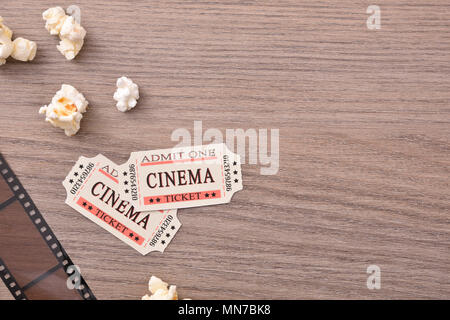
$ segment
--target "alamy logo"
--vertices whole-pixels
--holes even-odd
[[[245,131],[242,129],[225,129],[225,138],[220,129],[214,128],[210,128],[203,132],[202,121],[194,121],[193,137],[190,131],[184,128],[179,128],[173,131],[171,136],[171,140],[179,143],[173,148],[186,147],[207,144],[220,144],[225,142],[228,148],[232,151],[240,155],[242,164],[246,163],[254,165],[259,164],[263,166],[260,170],[261,175],[274,175],[278,173],[279,167],[279,129],[254,129],[250,128]],[[269,150],[269,132],[270,130],[270,153]],[[248,149],[248,158],[246,151]]]
[[[381,270],[379,266],[375,265],[371,265],[367,267],[367,274],[369,274],[369,276],[367,279],[367,287],[370,291],[375,289],[377,290],[381,289]]]
[[[81,9],[76,5],[72,5],[68,7],[66,11],[67,11],[67,14],[71,15],[75,20],[78,24],[81,24]]]
[[[80,268],[76,265],[70,265],[67,269],[67,273],[70,275],[67,280],[66,285],[67,283],[67,288],[71,290],[76,289],[80,289],[81,283],[81,272]]]
[[[381,29],[381,10],[379,6],[375,5],[371,5],[367,7],[366,13],[370,15],[366,21],[367,27],[370,30],[377,30]]]

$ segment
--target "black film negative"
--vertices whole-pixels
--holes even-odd
[[[95,297],[81,275],[77,273],[73,263],[24,188],[0,152],[0,277],[16,300],[95,300]],[[70,289],[67,281],[77,284],[75,289]]]

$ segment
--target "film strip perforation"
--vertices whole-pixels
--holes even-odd
[[[16,198],[20,203],[28,217],[39,233],[58,262],[58,269],[61,265],[65,273],[69,276],[74,272],[67,269],[74,264],[62,246],[45,220],[31,198],[7,163],[2,154],[0,152],[0,174],[6,182]],[[4,270],[0,272],[0,276],[14,297],[18,300],[27,299],[24,291],[43,279],[39,277],[31,281],[32,285],[27,284],[25,289],[21,288],[8,269],[0,256],[0,268]],[[83,277],[79,275],[80,286],[76,290],[81,297],[86,300],[94,300],[96,299]]]
[[[27,298],[23,290],[18,284],[16,280],[2,259],[0,257],[0,278],[1,278],[12,295],[16,300],[27,300]]]

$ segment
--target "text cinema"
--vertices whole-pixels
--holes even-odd
[[[148,187],[152,189],[157,188],[161,188],[173,186],[183,186],[188,185],[199,184],[214,183],[215,181],[212,176],[211,172],[208,167],[205,171],[200,168],[194,171],[190,169],[186,170],[181,170],[166,172],[152,172],[147,175],[147,183]]]

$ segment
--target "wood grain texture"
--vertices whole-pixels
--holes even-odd
[[[179,287],[180,297],[222,299],[306,299],[450,298],[450,159],[450,4],[447,0],[311,1],[132,1],[80,0],[76,2],[82,9],[82,23],[89,33],[85,46],[75,61],[68,63],[56,49],[57,37],[48,35],[40,14],[55,1],[16,0],[3,5],[0,13],[17,35],[38,42],[38,55],[33,63],[9,62],[0,68],[0,151],[5,155],[72,259],[77,263],[96,296],[101,299],[137,299],[146,293],[146,282],[152,273]],[[181,229],[164,254],[154,253],[142,256],[64,204],[65,194],[61,182],[79,155],[94,156],[100,152],[119,164],[126,161],[131,151],[172,147],[171,132],[178,127],[192,130],[194,120],[203,120],[204,129],[280,128],[280,170],[276,176],[260,176],[260,165],[243,165],[244,190],[235,195],[231,204],[180,210]],[[77,136],[69,138],[38,116],[39,107],[49,102],[63,82],[77,87],[91,103]],[[116,110],[112,98],[117,77],[127,75],[140,85],[142,97],[137,108],[125,115]],[[372,3],[382,6],[382,30],[371,31],[366,28],[366,7]],[[382,290],[368,290],[366,268],[371,264],[381,266]],[[7,290],[0,290],[0,298],[10,298]],[[60,0],[57,4],[66,7],[74,2]]]

